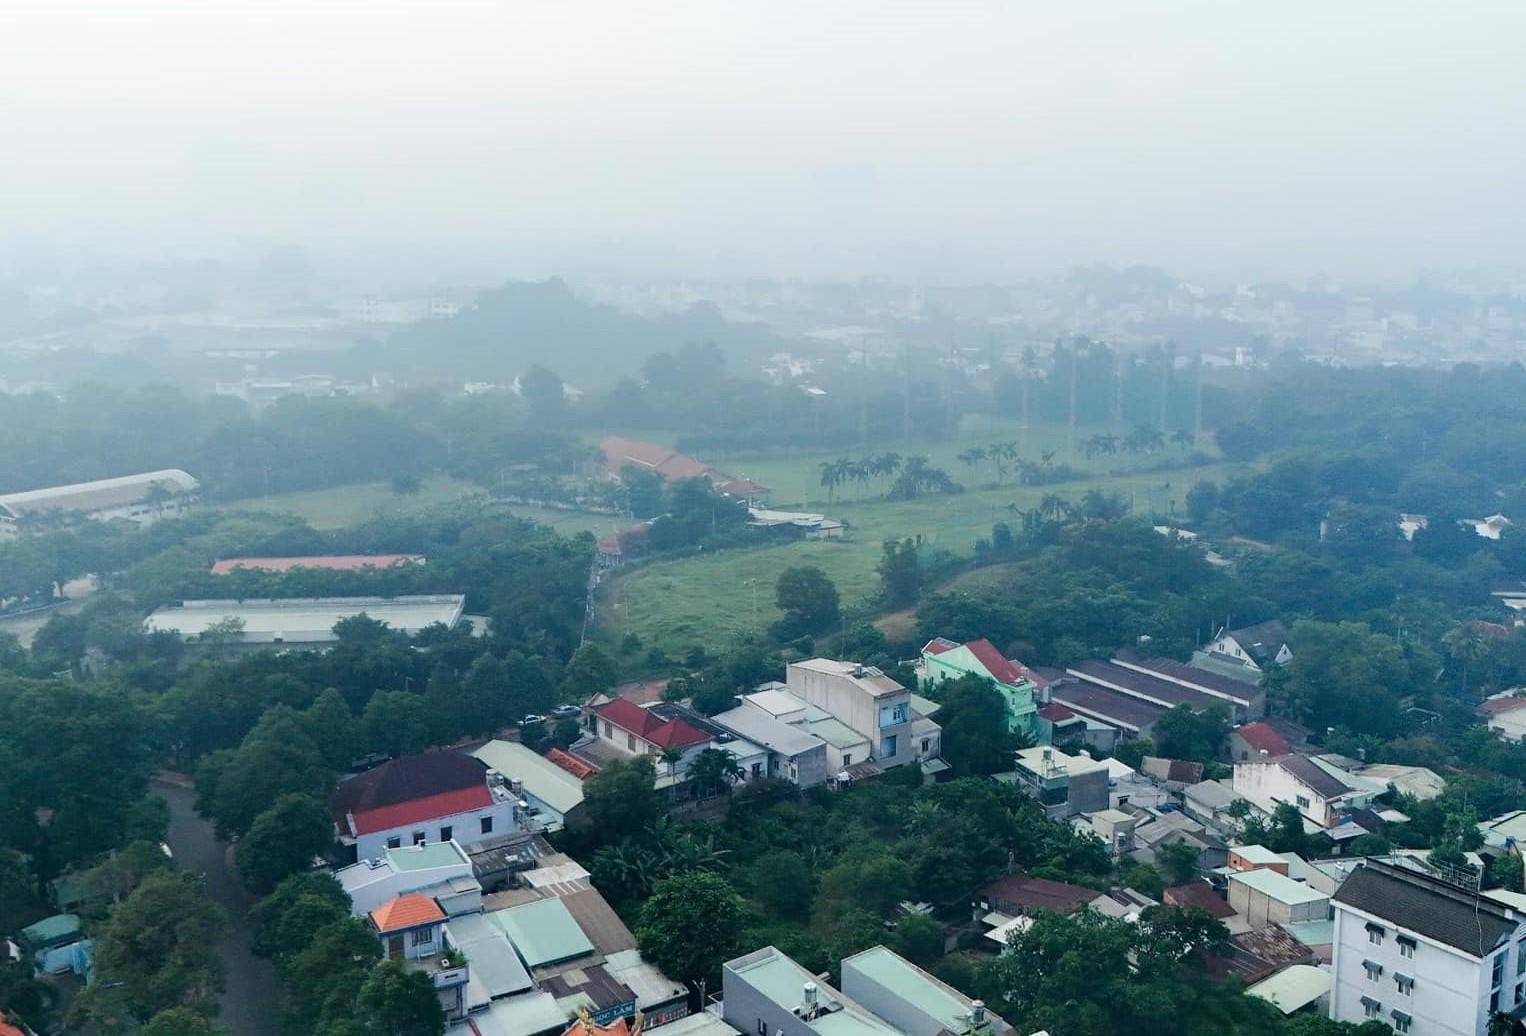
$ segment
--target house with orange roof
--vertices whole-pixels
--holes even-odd
[[[418,893],[410,893],[396,897],[374,910],[368,915],[374,929],[382,941],[386,958],[394,960],[411,960],[431,956],[441,949],[441,930],[447,917],[434,898]]]
[[[919,689],[925,693],[935,690],[938,685],[948,680],[974,675],[991,681],[1004,700],[1009,730],[1031,735],[1035,733],[1035,717],[1048,685],[1044,678],[1018,661],[1007,659],[985,638],[962,644],[940,636],[925,644],[916,668]]]

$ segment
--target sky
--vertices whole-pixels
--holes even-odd
[[[1079,263],[1150,263],[1201,275],[1391,277],[1470,267],[1518,275],[1526,226],[1526,4],[1517,0],[1280,2],[769,0],[490,2],[355,0],[8,0],[0,19],[0,239],[43,237],[147,253],[191,252],[235,240],[289,240],[341,261],[389,253],[425,263],[468,256],[522,275],[598,270],[850,277],[875,274],[996,279],[1047,273]]]

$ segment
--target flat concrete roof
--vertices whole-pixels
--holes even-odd
[[[850,971],[856,971],[902,999],[924,1014],[938,1020],[951,1033],[970,1032],[969,1023],[965,1016],[970,1009],[971,999],[956,991],[920,968],[881,945],[844,959],[841,963],[844,989],[848,992]],[[991,1031],[1001,1031],[1006,1025],[1001,1019],[992,1017]]]
[[[725,967],[742,977],[760,993],[784,1009],[792,1009],[801,1003],[805,983],[816,983],[821,1001],[842,1003],[842,995],[838,991],[819,982],[816,977],[777,949],[770,946],[727,963]],[[843,1007],[804,1023],[816,1032],[826,1036],[901,1036],[896,1030],[858,1009]]]
[[[332,629],[339,621],[363,614],[411,636],[436,623],[454,627],[464,611],[464,595],[421,595],[390,598],[360,597],[226,600],[191,600],[157,609],[144,621],[144,632],[172,632],[191,640],[227,619],[243,623],[240,635],[228,638],[230,643],[259,644],[292,643],[330,643],[338,639]]]

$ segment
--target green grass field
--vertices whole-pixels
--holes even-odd
[[[261,511],[296,515],[318,530],[329,530],[354,526],[380,514],[406,514],[417,513],[480,491],[470,484],[438,477],[426,480],[418,494],[409,496],[395,493],[389,483],[356,484],[323,490],[280,494],[219,505],[218,509],[226,511]]]
[[[716,463],[722,469],[760,481],[773,489],[774,506],[815,510],[848,523],[849,537],[840,541],[797,542],[647,564],[606,581],[598,597],[597,628],[601,637],[611,643],[631,632],[675,655],[703,642],[714,648],[766,626],[779,618],[773,605],[774,581],[786,566],[817,565],[837,584],[846,609],[864,607],[877,589],[876,567],[884,540],[920,535],[934,548],[966,553],[999,521],[1018,522],[1013,510],[1032,509],[1047,492],[1075,502],[1093,486],[1122,494],[1139,514],[1169,515],[1174,504],[1179,513],[1185,490],[1202,477],[1222,481],[1235,467],[1223,462],[1159,473],[1137,470],[1178,455],[1173,447],[1152,457],[1099,457],[1091,461],[1068,449],[1065,428],[1030,428],[1024,455],[1036,459],[1042,450],[1055,450],[1055,461],[1086,471],[1089,477],[1047,486],[1018,486],[1010,472],[1001,486],[989,464],[979,465],[974,477],[956,455],[971,446],[1022,439],[1016,423],[992,421],[962,430],[959,436],[942,443],[883,444],[874,448],[806,454],[791,458]],[[871,483],[859,500],[850,486],[830,505],[820,481],[820,462],[889,451],[924,455],[970,489],[965,493],[903,501],[878,499],[885,487]],[[1078,441],[1093,432],[1077,432]]]

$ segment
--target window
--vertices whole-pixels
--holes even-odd
[[[1397,935],[1396,940],[1401,956],[1408,959],[1414,959],[1416,948],[1416,940],[1411,937],[1403,935]]]
[[[480,833],[485,835],[493,832],[493,816],[486,816],[481,818],[480,823]]]
[[[929,754],[931,739],[929,738],[923,738],[921,741],[921,745],[920,750],[923,755]]]
[[[852,753],[844,753],[842,764],[845,768],[852,764]]]
[[[453,837],[453,825],[445,825],[440,828],[440,839],[441,843],[450,841]]]
[[[1363,996],[1360,1001],[1364,1009],[1364,1013],[1365,1017],[1371,1019],[1379,1017],[1381,1013],[1381,1003],[1371,998]]]
[[[400,836],[391,836],[386,841],[386,848],[391,849],[395,849],[400,848],[401,842]]]
[[[411,934],[411,941],[413,946],[418,946],[432,944],[434,940],[433,928],[415,929]]]
[[[612,739],[612,728],[609,722],[604,722],[604,737],[607,739]]]
[[[898,737],[893,734],[882,739],[882,757],[891,758],[897,754],[898,742]]]
[[[753,779],[760,779],[763,775],[762,763],[753,763],[751,767],[751,775]]]
[[[415,846],[424,845],[426,842],[426,832],[422,831],[413,831],[411,837],[411,844]]]
[[[1394,976],[1397,990],[1400,994],[1407,996],[1413,995],[1414,982],[1414,978],[1396,972]]]
[[[1491,987],[1498,987],[1502,982],[1504,967],[1504,953],[1495,955],[1492,962],[1491,979]]]
[[[1376,981],[1382,976],[1383,968],[1381,964],[1368,960],[1363,960],[1363,966],[1369,981]]]
[[[1370,943],[1374,945],[1381,945],[1385,934],[1386,930],[1383,926],[1371,923],[1367,923],[1366,928]]]
[[[627,742],[627,747],[629,751],[634,752],[636,749],[635,739],[634,735],[627,734],[626,740]]]
[[[1410,1031],[1412,1021],[1411,1016],[1401,1011],[1396,1010],[1392,1012],[1392,1024],[1395,1032],[1402,1034]]]
[[[1296,799],[1296,803],[1299,809],[1309,809],[1311,805],[1310,801],[1306,796],[1299,795],[1295,797]]]

